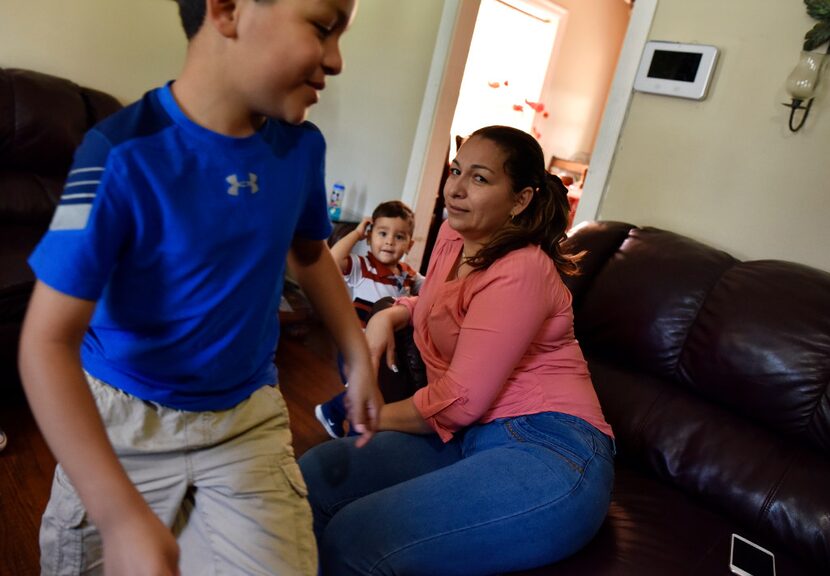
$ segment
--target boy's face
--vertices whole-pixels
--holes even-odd
[[[229,70],[235,85],[253,114],[273,117],[296,124],[305,120],[308,108],[317,102],[326,82],[326,76],[339,74],[344,66],[339,47],[339,40],[354,16],[357,0],[276,0],[272,2],[256,2],[252,0],[238,0],[236,36],[232,49]]]
[[[371,253],[381,262],[388,266],[396,265],[410,249],[413,243],[411,236],[411,223],[400,217],[378,217],[373,221],[369,235],[369,245]]]

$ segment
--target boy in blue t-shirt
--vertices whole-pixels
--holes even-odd
[[[316,574],[316,553],[304,483],[294,458],[285,404],[278,390],[273,358],[279,334],[278,310],[286,262],[329,328],[350,367],[350,415],[367,442],[375,429],[381,400],[365,341],[325,241],[330,233],[323,178],[325,142],[316,127],[303,121],[329,76],[339,74],[343,64],[338,44],[353,15],[356,0],[177,0],[189,43],[184,69],[176,81],[150,93],[89,131],[77,152],[50,229],[29,260],[38,278],[25,321],[21,339],[20,368],[32,409],[59,464],[40,534],[43,573],[79,573],[104,566],[109,574],[204,574],[209,573]]]

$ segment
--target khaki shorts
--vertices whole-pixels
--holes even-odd
[[[315,575],[317,571],[317,554],[306,487],[294,457],[286,405],[277,387],[263,386],[243,402],[228,410],[213,412],[184,412],[145,402],[88,376],[89,385],[113,446],[125,470],[154,512],[174,531],[181,549],[181,572],[184,576],[224,574]],[[88,522],[83,504],[60,466],[56,468],[50,501],[43,516],[40,537],[42,575],[103,574],[101,538],[95,527]]]

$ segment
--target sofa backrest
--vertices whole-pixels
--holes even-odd
[[[113,97],[100,91],[82,87],[68,80],[28,70],[0,68],[0,324],[18,325],[35,279],[26,261],[29,255],[47,228],[59,200],[74,153],[87,130],[102,119],[121,108],[121,104]]]
[[[617,222],[591,223],[574,232],[567,242],[571,250],[588,250],[582,262],[583,275],[566,280],[574,295],[575,331],[588,359],[603,409],[616,434],[620,456],[733,518],[743,526],[830,570],[830,273],[783,261],[741,262],[726,253],[674,233]]]
[[[0,223],[20,224],[25,223],[48,224],[59,197],[75,151],[87,130],[102,119],[121,108],[121,104],[113,97],[100,91],[82,87],[68,80],[33,71],[0,68]]]

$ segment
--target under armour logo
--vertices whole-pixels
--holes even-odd
[[[245,181],[239,181],[236,173],[226,177],[226,181],[231,185],[227,192],[229,195],[238,196],[240,188],[250,188],[251,193],[254,194],[258,192],[259,188],[257,184],[257,175],[253,173],[248,173],[249,180]]]

